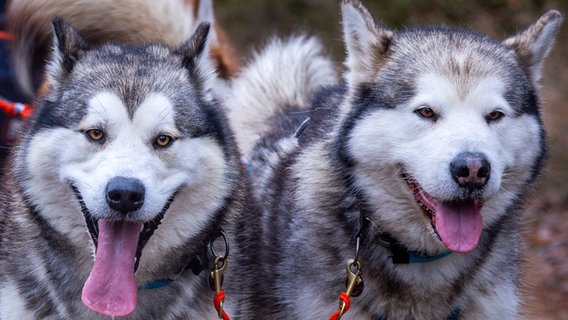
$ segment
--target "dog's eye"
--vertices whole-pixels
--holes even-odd
[[[103,130],[97,129],[88,129],[90,130],[86,130],[85,133],[90,140],[101,143],[104,141],[105,135]]]
[[[168,135],[162,134],[160,135],[158,135],[155,140],[154,143],[156,147],[163,148],[169,146],[174,140],[174,138]]]
[[[437,115],[435,111],[430,107],[426,106],[422,106],[424,107],[421,107],[415,111],[420,117],[432,120],[436,120],[437,119]]]
[[[488,114],[487,114],[485,118],[486,118],[487,122],[494,122],[499,120],[504,117],[504,114],[500,111],[496,110],[492,112]]]

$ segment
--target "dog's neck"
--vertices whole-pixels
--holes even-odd
[[[193,255],[187,263],[180,266],[172,277],[167,277],[153,280],[139,286],[138,289],[154,289],[166,286],[170,284],[181,277],[185,275],[189,269],[195,276],[199,275],[202,271],[210,269],[210,261],[212,260],[209,254],[209,250],[208,250],[211,244],[203,246]],[[224,235],[222,236],[226,239]],[[213,240],[216,238],[215,236]]]
[[[417,251],[410,250],[394,237],[390,234],[377,229],[375,234],[373,235],[377,243],[383,247],[388,249],[392,252],[390,256],[393,264],[423,263],[435,261],[444,258],[453,252],[449,250],[445,250],[435,255],[430,255]],[[356,206],[359,212],[359,219],[358,226],[356,229],[355,236],[357,244],[362,243],[369,243],[369,241],[362,241],[364,238],[369,236],[369,229],[372,225],[368,217],[371,216],[366,204],[364,197],[360,192],[356,192],[353,186],[348,182],[348,186],[357,202]],[[356,252],[358,252],[360,248],[356,248]],[[347,180],[352,182],[352,179]]]

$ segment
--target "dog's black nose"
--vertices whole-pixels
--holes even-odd
[[[485,155],[481,153],[464,152],[457,155],[455,159],[450,164],[450,171],[454,180],[462,187],[475,188],[480,188],[486,185],[490,177],[491,166]]]
[[[140,180],[132,178],[122,177],[114,177],[107,183],[106,190],[106,201],[111,208],[123,213],[131,212],[140,209],[144,202],[145,190],[144,186]]]

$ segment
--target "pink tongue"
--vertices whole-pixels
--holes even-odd
[[[482,218],[480,213],[481,207],[476,204],[474,200],[466,200],[457,202],[445,202],[439,201],[436,206],[436,211],[434,217],[434,223],[438,233],[444,245],[451,251],[461,253],[466,253],[475,249],[481,236],[482,226]]]
[[[82,295],[82,300],[85,305],[96,312],[109,316],[123,316],[132,312],[136,306],[137,300],[137,289],[134,277],[134,266],[137,244],[142,224],[124,221],[117,221],[99,220],[98,246],[96,254],[95,264],[83,288]]]

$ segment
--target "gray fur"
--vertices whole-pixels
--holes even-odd
[[[213,265],[208,245],[218,238],[220,228],[227,234],[231,249],[223,288],[226,292],[225,310],[234,318],[249,318],[239,310],[245,305],[238,297],[250,291],[243,280],[254,254],[245,254],[240,248],[251,247],[243,230],[254,225],[241,223],[244,212],[255,214],[248,193],[248,180],[228,124],[219,104],[212,93],[215,75],[207,54],[208,24],[202,24],[188,41],[177,49],[162,45],[135,46],[107,44],[93,48],[64,21],[56,20],[53,58],[49,63],[50,90],[36,103],[36,111],[20,143],[15,147],[7,173],[3,178],[0,208],[0,319],[92,319],[107,318],[88,309],[81,301],[81,291],[92,267],[95,249],[82,213],[89,209],[92,218],[148,222],[158,218],[158,210],[165,210],[164,217],[144,248],[135,277],[138,288],[138,304],[127,319],[218,319],[217,312],[213,306],[214,291],[208,285],[209,273]],[[124,216],[104,205],[105,183],[115,175],[138,179],[145,187],[145,202],[141,208]],[[146,289],[139,287],[167,277],[175,280],[162,288]],[[90,141],[87,134],[91,128],[104,131],[104,139]],[[162,149],[156,144],[160,135],[166,135],[174,141]],[[189,269],[179,275],[180,266]],[[201,271],[196,276],[189,268]]]
[[[319,88],[336,84],[337,80],[331,59],[324,55],[322,46],[316,38],[310,38],[303,36],[298,36],[285,40],[273,39],[262,51],[254,55],[249,66],[241,71],[240,75],[231,81],[230,85],[231,89],[223,99],[228,107],[228,116],[235,129],[237,140],[245,158],[249,160],[253,148],[260,136],[271,130],[269,118],[279,111],[271,107],[284,105],[290,108],[307,105],[311,97]],[[265,92],[269,94],[258,94],[258,92]],[[255,90],[248,90],[252,85]]]
[[[356,234],[362,229],[359,256],[365,289],[360,296],[351,298],[351,308],[342,319],[444,319],[459,311],[460,319],[516,319],[522,299],[519,295],[519,224],[521,208],[542,168],[545,151],[544,132],[540,115],[538,82],[542,65],[551,47],[562,16],[556,11],[548,12],[529,28],[501,43],[470,31],[431,27],[394,31],[377,23],[358,0],[343,0],[342,5],[344,37],[347,51],[345,82],[343,87],[328,87],[313,95],[310,104],[290,106],[270,84],[281,75],[264,73],[253,61],[243,74],[263,73],[258,77],[246,78],[247,87],[233,87],[235,97],[243,97],[234,112],[250,114],[249,123],[264,123],[259,127],[250,126],[240,133],[258,138],[249,160],[255,191],[261,203],[263,286],[258,295],[257,318],[284,319],[318,319],[330,317],[338,309],[339,293],[345,290],[346,261],[356,256]],[[482,228],[479,241],[468,253],[455,252],[436,261],[414,264],[394,264],[391,260],[395,244],[427,256],[435,256],[447,250],[432,226],[432,219],[414,198],[410,183],[417,183],[438,202],[475,201],[481,203]],[[452,162],[463,151],[485,155],[492,166],[487,184],[474,190],[460,187],[449,175]],[[280,56],[267,52],[255,61],[272,61],[276,66],[284,62]],[[306,92],[304,86],[285,83],[288,92]],[[308,115],[310,119],[302,134],[293,134]],[[316,84],[317,73],[298,74]],[[432,108],[431,118],[419,114],[424,107]],[[263,101],[264,112],[255,117],[258,101]],[[297,55],[298,60],[307,63],[302,55]],[[287,59],[294,60],[292,51]]]

